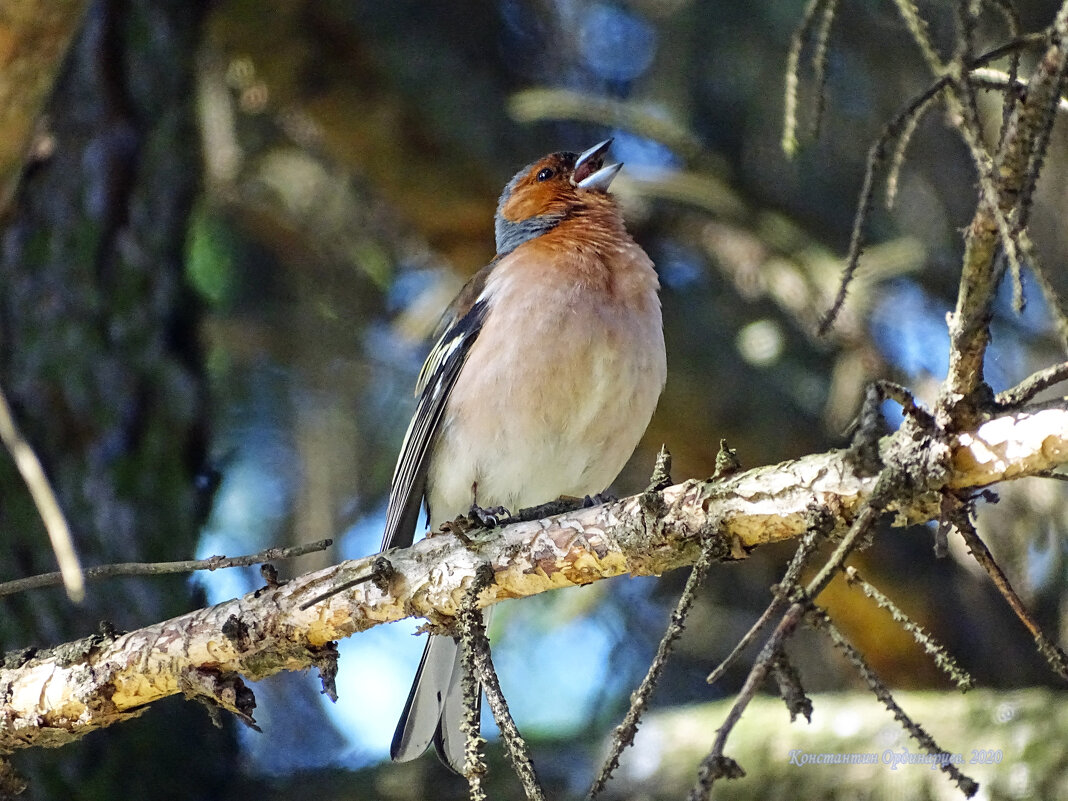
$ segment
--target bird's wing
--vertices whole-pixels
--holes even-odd
[[[466,285],[444,318],[444,331],[435,344],[422,368],[416,386],[418,397],[417,407],[406,433],[392,479],[385,528],[381,550],[397,546],[406,547],[412,544],[424,495],[429,459],[435,437],[440,428],[447,401],[472,345],[480,332],[489,303],[480,293],[492,264],[485,268]]]

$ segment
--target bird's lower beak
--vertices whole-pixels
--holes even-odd
[[[604,156],[614,140],[610,138],[588,149],[578,156],[573,174],[572,181],[577,187],[589,191],[606,191],[614,178],[622,167],[621,163],[604,166]]]

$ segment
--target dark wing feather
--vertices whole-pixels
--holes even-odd
[[[486,314],[487,300],[473,298],[470,307],[447,328],[435,345],[423,366],[417,382],[418,401],[416,410],[407,430],[392,480],[384,534],[381,550],[393,547],[407,547],[413,542],[424,495],[430,454],[450,394],[471,347],[478,335]]]

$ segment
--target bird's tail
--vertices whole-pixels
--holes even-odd
[[[417,758],[433,743],[441,761],[458,773],[462,773],[466,741],[461,726],[464,712],[459,645],[453,638],[441,635],[430,635],[406,703],[395,732],[390,751],[393,761],[407,761]],[[491,609],[484,612],[487,627],[489,623]],[[477,699],[481,706],[481,691]]]

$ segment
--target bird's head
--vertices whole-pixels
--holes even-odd
[[[605,203],[609,186],[623,164],[604,164],[604,156],[613,141],[608,139],[581,153],[561,152],[550,154],[519,171],[506,186],[499,200],[495,221],[497,255],[505,255],[524,243],[551,230],[576,211]]]

